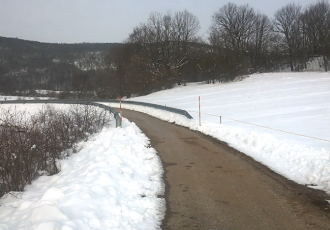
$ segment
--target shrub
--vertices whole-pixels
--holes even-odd
[[[26,112],[21,112],[1,109],[0,114],[0,196],[10,191],[22,191],[26,185],[30,183],[39,176],[44,174],[50,175],[60,172],[56,160],[66,157],[68,152],[63,150],[73,149],[76,153],[77,142],[86,141],[91,134],[99,131],[105,126],[107,126],[114,117],[104,110],[90,105],[72,105],[69,110],[57,110],[52,106],[47,106],[34,115],[30,116]]]

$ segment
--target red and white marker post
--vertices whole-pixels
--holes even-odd
[[[201,126],[201,112],[200,99],[200,95],[199,97],[199,126]]]
[[[120,126],[122,129],[122,110],[121,101],[121,97],[119,97],[120,103]]]

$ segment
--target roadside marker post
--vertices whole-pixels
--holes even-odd
[[[122,110],[121,101],[121,97],[119,97],[120,103],[120,126],[122,129]]]
[[[199,97],[199,126],[201,126],[201,113],[200,100],[200,95]]]

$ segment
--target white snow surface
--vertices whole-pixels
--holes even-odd
[[[230,118],[323,139],[330,140],[330,77],[329,73],[279,73],[253,75],[239,82],[224,84],[207,85],[196,83],[132,99],[133,100],[159,104],[188,110],[195,119],[191,120],[176,114],[141,106],[121,105],[125,108],[143,112],[167,121],[199,131],[223,141],[290,179],[330,193],[330,142],[322,141],[280,132],[234,121]],[[66,159],[58,161],[61,167],[60,173],[52,176],[42,176],[27,187],[23,193],[11,192],[0,199],[0,229],[39,229],[46,230],[97,229],[159,229],[165,212],[165,200],[158,197],[164,193],[164,185],[162,179],[163,169],[155,150],[149,147],[149,140],[134,124],[123,118],[123,128],[106,128],[101,133],[93,135],[89,141],[80,143],[79,152]],[[32,114],[43,108],[41,104],[25,104],[12,107],[18,110],[26,110]],[[201,96],[202,126],[198,125],[198,96]],[[218,124],[220,114],[222,118],[222,124]],[[115,103],[111,103],[112,107],[120,107]],[[11,105],[2,105],[1,108],[7,108]]]
[[[158,104],[187,110],[195,119],[190,120],[180,115],[140,106],[122,104],[123,108],[139,111],[201,132],[226,142],[231,146],[259,161],[278,173],[298,183],[307,185],[314,188],[323,190],[330,194],[330,73],[269,73],[252,75],[242,81],[223,84],[208,85],[200,83],[196,83],[178,87],[168,90],[158,92],[145,96],[133,98],[131,100]],[[317,138],[328,140],[324,141],[281,132],[230,120],[229,118]],[[201,99],[202,125],[199,127],[198,104],[199,95]],[[220,125],[220,114],[223,118]],[[111,106],[118,107],[114,102]]]
[[[142,229],[159,229],[165,213],[165,199],[157,197],[164,194],[164,187],[162,179],[163,172],[160,160],[154,149],[149,147],[149,140],[135,124],[123,119],[123,128],[105,128],[100,134],[95,134],[87,141],[79,144],[80,151],[67,159],[58,161],[61,170],[58,174],[51,176],[43,176],[34,181],[31,185],[27,186],[23,193],[13,192],[7,194],[0,199],[0,230],[22,229],[47,230],[122,229]]]
[[[33,97],[17,96],[10,96],[0,95],[0,100],[36,100],[41,99],[39,100],[49,99],[49,97]]]
[[[26,113],[28,116],[36,114],[40,111],[43,110],[45,110],[50,104],[36,104],[30,103],[28,104],[0,104],[0,113],[3,109],[5,111],[9,111],[12,113]],[[56,109],[58,110],[69,109],[71,105],[67,104],[51,104],[51,106]],[[11,100],[15,100],[17,99],[13,99]],[[1,97],[0,99],[1,101]]]

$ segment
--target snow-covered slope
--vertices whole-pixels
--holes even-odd
[[[306,184],[330,192],[330,74],[326,73],[274,73],[253,75],[239,82],[224,84],[207,85],[201,84],[193,84],[155,93],[146,96],[130,99],[132,100],[148,102],[188,110],[196,120],[190,121],[180,116],[147,108],[136,106],[123,106],[151,114],[165,120],[173,121],[177,123],[202,132],[227,142],[232,146],[249,155],[290,179],[302,184]],[[202,126],[198,125],[198,96],[201,96]],[[278,131],[273,129],[282,130],[311,137],[320,138],[316,139]],[[230,119],[251,123],[259,126],[250,125]],[[270,129],[259,127],[261,126],[269,127]]]
[[[330,73],[294,73],[254,75],[239,82],[212,85],[194,84],[133,99],[189,110],[195,119],[191,120],[176,114],[139,106],[122,105],[127,108],[144,112],[168,121],[174,122],[222,140],[296,182],[324,190],[330,193],[330,142],[294,135],[230,120],[234,119],[323,139],[330,140]],[[44,230],[57,229],[158,229],[164,214],[164,200],[157,195],[163,194],[162,167],[154,149],[148,147],[149,141],[134,124],[124,119],[124,129],[106,129],[85,143],[81,143],[82,150],[68,159],[61,161],[61,172],[53,176],[43,176],[27,187],[24,193],[8,194],[0,200],[0,229],[40,229]],[[36,112],[39,105],[16,105],[18,110],[27,108],[30,113]],[[201,96],[202,126],[198,125],[198,96]],[[222,124],[218,124],[222,115]],[[111,104],[115,107],[119,104]]]
[[[330,143],[315,140],[306,138],[299,138],[294,135],[289,135],[236,122],[228,119],[229,118],[264,126],[319,138],[330,140],[330,74],[326,73],[276,73],[272,74],[263,74],[253,75],[239,82],[210,85],[194,84],[187,86],[177,87],[173,89],[159,92],[141,97],[133,98],[132,100],[148,102],[188,110],[195,119],[198,120],[198,97],[201,97],[202,122],[209,122],[220,123],[219,116],[222,116],[222,124],[244,128],[250,130],[270,133],[279,138],[314,147],[321,147],[330,148]],[[218,116],[211,116],[206,114],[216,115]]]

